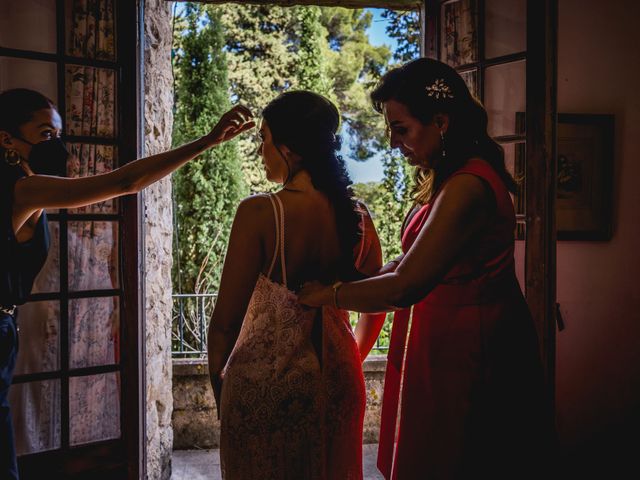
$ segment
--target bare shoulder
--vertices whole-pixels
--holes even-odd
[[[442,201],[456,201],[462,203],[485,204],[490,204],[492,197],[491,187],[480,177],[472,173],[460,173],[455,175],[447,181],[443,188],[438,200]]]
[[[244,198],[240,203],[236,211],[236,222],[240,221],[252,223],[260,223],[268,216],[273,218],[273,213],[271,203],[267,195],[257,194]]]

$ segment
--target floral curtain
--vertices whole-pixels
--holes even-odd
[[[115,134],[115,71],[108,69],[71,65],[66,66],[66,93],[67,97],[66,130],[68,135],[91,136],[113,138]]]
[[[74,65],[66,65],[66,131],[71,135],[114,138],[116,134],[116,70]],[[69,291],[118,289],[118,223],[114,221],[71,221],[67,224]],[[70,368],[76,368],[119,363],[119,306],[117,297],[108,296],[69,301],[69,356]],[[69,388],[70,437],[71,445],[117,437],[119,433],[119,378],[116,373],[71,378]],[[115,61],[114,0],[74,0],[73,4],[68,53],[72,56]],[[116,163],[116,151],[114,146],[75,144],[71,146],[73,160],[69,165],[69,176],[81,176],[99,174],[113,169]],[[117,213],[117,201],[112,200],[73,210],[72,213]]]
[[[476,10],[476,4],[475,0],[453,0],[442,5],[442,37],[441,60],[446,63],[452,66],[457,66],[475,62],[477,58]]]
[[[109,60],[115,60],[115,35],[114,0],[74,0],[70,11],[69,32],[67,53],[71,56]]]

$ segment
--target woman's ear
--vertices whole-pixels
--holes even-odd
[[[278,147],[280,151],[290,165],[294,165],[298,163],[301,159],[300,155],[291,150],[290,148],[283,144],[282,144],[278,146]]]
[[[287,160],[289,160],[291,157],[291,151],[286,145],[282,144],[281,144],[277,146],[279,150],[285,158]]]
[[[434,116],[434,122],[443,134],[446,134],[449,124],[449,115],[444,113],[439,113]]]
[[[15,148],[15,146],[12,140],[13,136],[7,132],[2,130],[0,130],[0,147],[2,147],[5,149],[11,149]]]

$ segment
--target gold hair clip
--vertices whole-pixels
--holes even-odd
[[[454,98],[454,97],[450,88],[447,84],[445,84],[443,78],[438,79],[431,85],[426,86],[426,90],[429,96],[438,99],[443,98]]]

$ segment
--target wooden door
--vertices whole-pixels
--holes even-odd
[[[520,190],[514,198],[517,217],[516,265],[517,273],[536,323],[540,341],[540,346],[549,385],[554,385],[556,305],[555,256],[556,234],[555,224],[556,166],[555,162],[556,114],[556,56],[557,0],[426,0],[422,7],[423,54],[454,66],[463,77],[470,89],[485,104],[489,117],[489,133],[505,149],[505,161],[512,174],[522,180]]]
[[[139,427],[140,405],[139,345],[138,204],[134,196],[80,208],[49,212],[52,245],[47,263],[38,277],[30,301],[19,309],[20,345],[17,369],[10,395],[22,478],[138,478],[142,433]],[[0,38],[0,90],[23,87],[40,91],[56,102],[63,121],[63,139],[74,156],[68,163],[68,176],[83,176],[110,170],[119,164],[121,158],[136,158],[138,151],[137,66],[138,27],[138,2],[123,0],[98,0],[89,2],[76,0],[0,0],[3,16]]]

